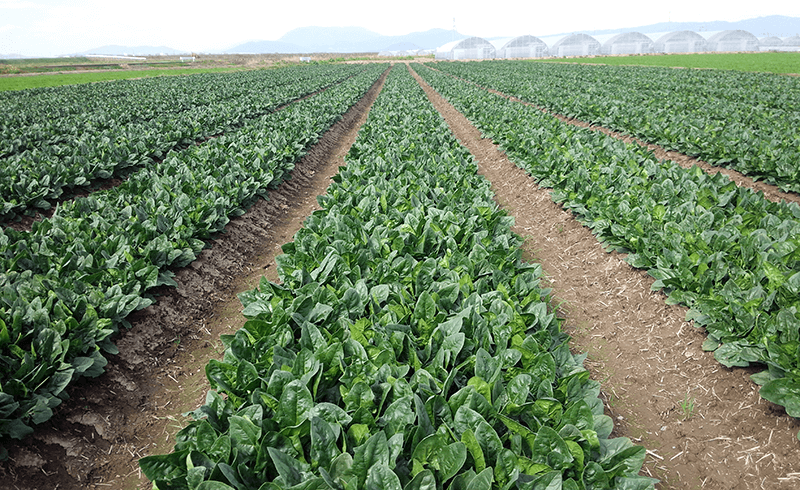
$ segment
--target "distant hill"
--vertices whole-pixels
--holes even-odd
[[[413,43],[405,42],[399,42],[401,43],[396,43],[386,47],[385,51],[404,51],[417,50],[424,49],[419,46]]]
[[[449,42],[469,37],[452,30],[436,29],[396,36],[386,36],[362,27],[325,27],[312,26],[293,29],[277,40],[254,40],[215,52],[232,53],[361,53],[411,49],[415,47],[422,49],[435,49]],[[593,36],[633,31],[645,33],[656,33],[689,30],[698,32],[737,29],[745,30],[760,38],[768,36],[787,37],[800,34],[800,18],[774,15],[733,22],[718,21],[698,22],[665,22],[636,27],[588,31],[579,31]],[[185,54],[186,52],[163,46],[129,46],[109,45],[85,51],[76,55],[94,54],[127,55]],[[543,36],[553,38],[571,33]],[[536,31],[527,34],[540,36]],[[9,58],[16,55],[0,55]]]
[[[278,41],[250,41],[222,51],[224,53],[248,54],[265,53],[307,53],[314,52],[306,50],[295,44]]]
[[[608,34],[631,31],[646,33],[671,32],[686,30],[698,32],[702,31],[745,30],[759,38],[768,36],[787,37],[800,33],[800,18],[774,15],[733,22],[720,21],[700,22],[665,22],[630,28],[622,29],[586,31],[580,31],[590,35]]]
[[[369,51],[362,48],[371,46],[383,36],[377,33],[361,27],[303,27],[291,30],[280,38],[279,41],[294,44],[316,52],[352,52]]]
[[[132,55],[136,56],[157,55],[161,54],[170,55],[186,54],[186,51],[178,50],[164,46],[131,46],[107,45],[74,54],[77,55],[99,54],[112,55]]]
[[[238,45],[222,51],[226,53],[342,53],[375,52],[408,49],[400,46],[414,46],[424,49],[434,49],[452,41],[469,37],[455,31],[442,29],[435,29],[398,36],[385,36],[361,27],[312,27],[295,28],[276,41],[254,41]],[[733,29],[743,29],[759,37],[771,36],[786,37],[800,33],[800,18],[774,15],[735,22],[718,21],[700,22],[666,22],[627,28],[587,31],[580,31],[586,34],[597,35],[634,31],[645,33],[654,33],[686,30],[697,31],[719,31]],[[547,36],[548,37],[562,36],[570,33]],[[540,34],[535,32],[530,32],[531,36]]]
[[[253,41],[241,44],[223,51],[227,53],[313,53],[317,52],[340,53],[377,52],[394,49],[398,45],[413,45],[425,49],[433,49],[453,40],[468,37],[453,31],[437,29],[397,36],[387,36],[359,27],[304,27],[292,30],[276,41]]]

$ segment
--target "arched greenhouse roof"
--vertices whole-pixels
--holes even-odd
[[[548,51],[547,44],[537,37],[530,35],[524,35],[504,40],[505,41],[497,50],[497,58],[521,58],[544,57],[548,55]]]
[[[742,30],[727,30],[716,33],[707,40],[707,51],[759,51],[759,41],[752,33]]]
[[[773,36],[769,36],[771,37],[766,37],[759,39],[759,45],[762,47],[779,46],[783,46],[783,42],[780,38]]]
[[[681,53],[702,52],[706,51],[707,42],[705,38],[693,31],[683,30],[685,31],[677,31],[665,34],[655,41],[654,46],[654,52],[661,53]]]
[[[556,42],[549,50],[551,55],[560,57],[569,56],[583,56],[600,54],[600,44],[597,40],[590,36],[582,33],[577,33],[565,37]]]
[[[455,40],[447,43],[437,48],[435,52],[435,59],[452,59],[452,50],[457,44],[461,42],[462,38],[458,40]]]
[[[497,51],[497,52],[506,44],[513,38],[509,37],[505,37],[507,38],[493,39],[488,41],[494,46]]]
[[[487,59],[495,57],[496,49],[489,41],[479,37],[472,37],[448,43],[437,49],[436,58],[439,59]]]
[[[791,37],[783,39],[783,45],[786,46],[800,46],[800,35],[796,35]]]
[[[653,40],[649,37],[639,32],[628,32],[616,35],[604,43],[601,48],[601,54],[605,54],[609,55],[616,54],[635,54],[652,53],[654,44]]]

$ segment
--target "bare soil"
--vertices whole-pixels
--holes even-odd
[[[490,139],[485,139],[471,123],[421,80],[430,100],[444,116],[458,140],[475,155],[481,173],[491,182],[498,202],[516,219],[515,231],[525,238],[524,249],[529,260],[541,263],[552,284],[556,304],[573,339],[573,350],[590,353],[585,365],[601,383],[608,413],[615,419],[615,436],[626,436],[648,448],[643,474],[660,479],[659,489],[800,489],[800,442],[796,439],[800,421],[786,415],[783,409],[759,398],[757,386],[747,377],[757,370],[727,369],[700,348],[706,335],[685,319],[686,307],[666,305],[663,293],[650,291],[654,279],[624,262],[624,254],[605,252],[589,230],[574,219],[571,212],[552,202],[548,189],[540,188],[526,172],[510,162]]]
[[[516,220],[515,231],[525,238],[525,259],[541,263],[554,290],[554,304],[573,338],[573,350],[590,353],[585,365],[604,388],[601,395],[616,425],[615,436],[626,436],[649,449],[643,473],[661,479],[658,489],[800,489],[800,443],[796,438],[800,422],[758,396],[757,386],[748,379],[751,370],[725,368],[700,349],[705,334],[684,320],[686,308],[665,305],[663,294],[651,291],[652,278],[625,263],[623,254],[605,252],[591,233],[560,206],[522,170],[516,166],[458,112],[421,81],[433,104],[444,116],[460,141],[475,155],[481,173],[491,181],[499,202]],[[111,359],[106,374],[70,389],[71,397],[32,437],[9,446],[10,461],[0,464],[0,489],[150,489],[150,484],[138,470],[139,457],[171,451],[175,434],[186,422],[182,415],[203,403],[208,386],[202,369],[209,359],[223,356],[219,335],[233,332],[245,322],[236,294],[255,286],[262,276],[277,282],[274,259],[317,205],[315,196],[323,194],[344,158],[382,85],[381,79],[360,103],[335,125],[297,166],[289,180],[270,193],[270,200],[257,202],[244,216],[234,219],[191,266],[176,271],[179,287],[159,289],[157,303],[131,317],[132,328],[117,337],[120,354]],[[741,185],[754,185],[744,176]]]

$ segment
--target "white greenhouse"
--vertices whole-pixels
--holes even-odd
[[[715,52],[730,52],[755,51],[759,51],[759,40],[752,34],[743,30],[727,30],[716,33],[707,40],[707,50]]]
[[[548,56],[548,48],[546,43],[537,37],[530,35],[524,35],[508,39],[501,40],[502,43],[492,42],[497,49],[496,54],[497,58],[538,58]]]
[[[707,50],[707,40],[697,33],[692,31],[685,30],[668,33],[660,37],[654,44],[654,52],[659,53],[686,53],[703,52]]]
[[[770,36],[759,39],[759,49],[762,51],[779,50],[783,45],[783,41],[779,38],[774,36]]]
[[[495,58],[496,51],[494,46],[488,41],[482,38],[476,37],[472,37],[448,43],[437,49],[435,59],[442,59],[455,60],[466,59],[488,59]]]
[[[650,37],[638,32],[628,32],[619,34],[613,37],[604,43],[601,48],[601,54],[609,55],[624,54],[644,54],[653,52],[654,42]]]
[[[787,51],[800,51],[800,35],[797,35],[783,39],[783,45],[782,50]]]
[[[596,55],[600,53],[600,43],[594,38],[585,34],[580,33],[567,36],[556,42],[549,50],[550,55],[558,57],[577,56],[585,56]]]

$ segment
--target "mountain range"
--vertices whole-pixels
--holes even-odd
[[[82,55],[99,54],[110,55],[128,55],[132,56],[147,55],[174,55],[185,54],[186,51],[179,50],[164,46],[132,46],[110,45],[106,45],[75,54],[79,56]]]
[[[787,37],[800,34],[800,18],[774,15],[733,22],[722,21],[700,22],[663,22],[635,28],[627,29],[601,30],[583,32],[590,35],[611,34],[627,31],[637,31],[643,33],[649,33],[670,32],[688,30],[697,32],[706,31],[743,30],[747,31],[759,38],[770,36]]]
[[[361,27],[302,27],[290,31],[276,41],[252,41],[237,45],[224,50],[225,53],[311,53],[316,52],[349,53],[376,52],[395,49],[410,49],[414,46],[418,49],[433,49],[453,40],[468,37],[451,30],[435,29],[396,36],[385,36]]]
[[[225,49],[224,53],[306,53],[319,52],[342,53],[377,52],[391,50],[414,49],[434,49],[454,40],[470,37],[452,30],[436,29],[399,36],[385,36],[361,27],[305,27],[292,30],[276,41],[253,41],[241,44]],[[685,30],[698,31],[718,31],[739,29],[748,31],[758,37],[774,36],[787,37],[800,33],[800,18],[783,16],[767,16],[735,22],[718,21],[706,22],[668,22],[624,29],[581,31],[590,35],[607,34],[634,31],[645,33],[669,32]]]
[[[408,49],[434,49],[451,41],[468,37],[453,30],[437,29],[397,36],[385,36],[362,27],[302,27],[290,31],[277,40],[255,40],[214,51],[218,53],[361,53]],[[648,33],[670,32],[684,30],[699,31],[719,31],[731,29],[743,29],[760,38],[768,36],[788,37],[800,33],[800,17],[774,16],[766,16],[734,22],[719,21],[703,22],[669,22],[622,29],[580,31],[590,35],[610,34],[633,31]],[[122,46],[104,46],[77,54],[174,54],[187,53],[164,46],[153,47],[149,46],[126,47]],[[529,34],[540,35],[534,32]],[[556,35],[547,35],[551,38]]]

